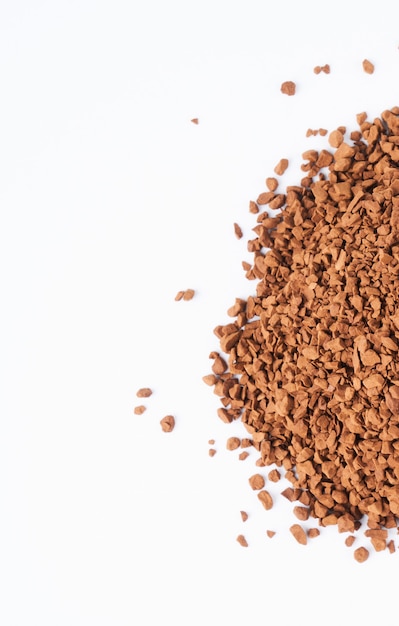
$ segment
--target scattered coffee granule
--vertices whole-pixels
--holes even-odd
[[[263,506],[266,510],[270,510],[273,506],[273,501],[272,497],[268,491],[264,490],[261,490],[257,495]]]
[[[317,528],[311,528],[307,531],[307,535],[310,539],[318,537],[320,534],[320,530]]]
[[[240,534],[239,536],[238,534],[236,541],[243,547],[248,547],[248,544],[244,536],[245,535]]]
[[[248,517],[248,513],[244,511],[240,511],[240,514],[243,522],[247,521]]]
[[[249,455],[250,454],[246,451],[244,451],[239,454],[238,459],[242,461],[247,459]]]
[[[252,489],[255,490],[262,490],[265,485],[265,481],[263,476],[259,474],[255,474],[249,478],[249,483]]]
[[[278,181],[276,178],[272,177],[268,177],[267,179],[266,177],[266,185],[269,191],[273,192],[277,189],[278,185]]]
[[[329,143],[332,147],[337,148],[341,145],[344,139],[344,138],[343,134],[338,130],[336,130],[331,132],[328,138]]]
[[[253,444],[252,440],[249,438],[242,438],[241,441],[241,448],[247,448],[252,446]]]
[[[390,540],[387,545],[388,550],[391,554],[395,552],[396,550],[395,544],[393,540]]]
[[[226,448],[231,451],[235,450],[240,447],[240,439],[237,437],[229,437],[226,442]]]
[[[296,91],[296,86],[295,82],[291,81],[286,81],[281,84],[281,89],[280,89],[283,94],[290,96],[295,95]]]
[[[373,74],[375,68],[373,63],[366,59],[364,59],[362,63],[363,69],[366,73],[371,74]]]
[[[319,131],[318,131],[321,136],[323,136],[327,135],[328,131],[328,130],[324,128],[320,128]]]
[[[234,232],[237,238],[240,239],[243,237],[243,233],[241,227],[236,223],[234,223]]]
[[[309,518],[309,510],[307,507],[299,506],[295,506],[293,510],[294,515],[300,520],[303,521],[307,521]]]
[[[182,291],[178,291],[175,297],[175,301],[179,301],[182,300],[185,292],[181,290]]]
[[[199,121],[199,119],[198,118],[194,118],[190,120],[192,123],[198,125]]]
[[[256,281],[254,292],[232,322],[216,328],[226,366],[218,369],[215,390],[221,397],[223,408],[217,411],[225,423],[240,419],[251,437],[264,465],[277,465],[293,487],[282,495],[298,500],[306,495],[311,518],[318,519],[320,526],[336,525],[338,532],[357,532],[363,520],[374,530],[393,527],[399,516],[399,320],[397,293],[399,289],[399,107],[394,107],[369,122],[364,112],[357,115],[359,130],[334,148],[307,151],[304,166],[305,176],[299,184],[287,187],[280,213],[272,218],[266,209],[257,215],[254,238],[248,242],[248,250],[253,256],[253,264],[247,270],[248,279]],[[266,205],[274,199],[275,193],[269,192],[261,201]],[[373,541],[379,549],[386,539],[376,536]],[[339,126],[335,136],[346,134],[346,127]]]
[[[249,211],[254,214],[259,213],[259,208],[256,203],[257,202],[251,201],[249,203]]]
[[[285,173],[286,169],[288,168],[289,162],[286,158],[282,158],[276,166],[275,165],[274,171],[277,175],[281,175]],[[271,202],[267,203],[270,204],[270,203]]]
[[[305,530],[298,524],[293,524],[289,529],[291,533],[296,540],[296,541],[302,545],[306,545],[307,543],[307,536]]]
[[[315,74],[319,74],[322,72],[329,74],[330,72],[330,65],[328,64],[326,64],[322,66],[315,66],[313,71],[314,71]]]
[[[364,562],[368,559],[369,555],[369,551],[364,547],[360,547],[355,550],[353,554],[356,561],[360,563]]]
[[[215,450],[217,449],[212,448],[211,447],[208,451],[209,456],[212,457],[215,455],[217,451]]]
[[[269,538],[273,538],[275,536],[276,532],[271,530],[266,530],[266,533]]]
[[[194,297],[195,293],[196,292],[192,289],[188,289],[184,291],[183,298],[184,301],[188,301],[192,299]]]
[[[213,439],[209,439],[208,442],[209,445],[213,445],[215,444],[215,440]]]
[[[152,390],[149,388],[141,388],[136,392],[136,396],[140,398],[147,398],[151,396],[152,394]]]
[[[347,547],[351,547],[355,541],[356,539],[354,535],[349,535],[345,540],[345,544]]]
[[[134,414],[137,415],[141,415],[145,412],[146,408],[144,405],[139,405],[134,408]]]
[[[272,482],[277,482],[280,480],[281,476],[280,472],[276,469],[272,469],[268,474],[268,479]]]
[[[163,432],[167,433],[172,432],[175,426],[175,420],[173,416],[172,415],[168,415],[166,416],[160,420],[160,424],[162,428]]]

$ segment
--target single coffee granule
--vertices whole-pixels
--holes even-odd
[[[276,166],[275,165],[274,171],[277,175],[281,175],[285,173],[286,169],[288,168],[289,162],[286,158],[282,158]],[[267,202],[270,206],[271,200]],[[277,208],[281,208],[279,207],[274,207]]]
[[[215,440],[213,439],[209,439],[208,442],[209,445],[213,445],[215,444]]]
[[[307,535],[310,539],[318,537],[320,534],[320,530],[317,528],[311,528],[307,531]]]
[[[353,554],[356,561],[360,563],[364,562],[368,559],[369,555],[369,551],[364,547],[360,547],[355,550]]]
[[[371,74],[373,74],[375,68],[373,63],[366,59],[364,59],[362,63],[363,69],[366,73]]]
[[[198,125],[199,124],[199,120],[198,118],[195,118],[191,119],[191,122],[194,124]]]
[[[309,519],[309,510],[307,507],[299,506],[295,506],[293,510],[294,515],[300,520],[305,521]]]
[[[240,447],[240,439],[237,437],[229,437],[226,442],[226,448],[231,451],[235,450]]]
[[[268,479],[272,482],[277,482],[280,480],[281,476],[280,472],[276,469],[272,469],[268,474]]]
[[[283,94],[290,96],[295,95],[296,91],[296,86],[295,82],[291,81],[286,81],[281,84],[281,89],[280,89]]]
[[[178,291],[175,297],[175,301],[179,301],[182,300],[185,292],[181,290],[179,291]]]
[[[241,535],[238,535],[236,539],[239,544],[243,547],[248,547],[248,544],[244,535],[240,534]]]
[[[257,494],[259,499],[263,506],[266,510],[270,510],[273,506],[273,501],[272,497],[268,491],[264,490],[262,490]]]
[[[244,511],[240,511],[240,514],[243,522],[247,521],[248,517],[248,513]]]
[[[354,535],[349,535],[345,540],[345,544],[347,547],[351,547],[354,543],[356,539]]]
[[[391,554],[395,552],[396,550],[395,544],[393,540],[392,539],[388,542],[387,546],[388,550]]]
[[[327,129],[321,128],[320,127],[319,131],[318,131],[321,136],[323,136],[327,135],[328,131]]]
[[[173,416],[172,415],[168,415],[166,416],[160,420],[160,424],[163,431],[167,433],[172,432],[175,426],[175,420]]]
[[[254,201],[250,201],[249,204],[249,212],[254,214],[259,213],[259,208],[255,202]]]
[[[272,177],[268,177],[267,179],[266,177],[266,185],[269,191],[273,192],[277,189],[278,185],[278,181],[276,178]]]
[[[211,447],[208,451],[209,456],[212,457],[215,455],[217,451],[215,450],[217,449],[212,448]]]
[[[302,527],[298,524],[293,524],[289,529],[291,533],[298,543],[302,545],[306,545],[307,543],[307,537],[306,533]]]
[[[137,415],[141,415],[145,412],[146,408],[144,405],[139,405],[134,408],[134,414]]]
[[[196,292],[192,289],[188,289],[184,291],[183,298],[181,298],[185,301],[188,301],[192,299],[194,297],[195,293]]]
[[[276,532],[272,530],[266,530],[266,534],[269,538],[273,538],[275,536]]]
[[[234,232],[237,238],[240,239],[243,237],[243,233],[241,227],[236,223],[234,223]]]
[[[259,474],[255,474],[249,478],[249,483],[252,489],[255,490],[262,490],[265,485],[265,481],[263,476]]]
[[[152,390],[149,388],[141,388],[136,392],[136,396],[140,398],[146,398],[151,396],[152,394]]]
[[[250,454],[246,451],[244,451],[239,454],[238,459],[242,461],[247,459],[249,455]]]

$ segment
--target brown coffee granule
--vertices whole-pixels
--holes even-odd
[[[251,201],[249,203],[249,209],[250,213],[251,213],[255,214],[259,212],[259,208],[256,203],[257,202]]]
[[[395,544],[393,540],[390,540],[387,545],[388,550],[391,554],[395,552],[396,550]]]
[[[252,446],[253,445],[253,441],[249,438],[245,438],[244,436],[241,441],[241,448],[247,448]]]
[[[272,497],[268,491],[264,490],[261,490],[257,495],[263,506],[266,510],[270,510],[273,506],[273,501]]]
[[[319,133],[322,137],[323,136],[327,135],[328,131],[327,129],[321,128],[319,129]]]
[[[307,507],[299,506],[295,506],[293,510],[294,515],[300,520],[305,521],[309,519],[309,510]]]
[[[183,295],[183,299],[184,301],[188,301],[190,300],[194,297],[195,293],[196,292],[192,289],[186,289]]]
[[[373,63],[366,59],[364,59],[362,63],[363,68],[364,72],[368,73],[369,74],[373,74],[375,68]]]
[[[194,118],[190,120],[192,123],[197,125],[199,124],[199,120],[198,118]]]
[[[179,301],[182,300],[185,292],[181,290],[182,291],[178,291],[175,297],[175,301]]]
[[[313,70],[316,75],[320,74],[322,70],[321,66],[315,66]]]
[[[247,521],[248,517],[248,513],[244,511],[240,511],[240,514],[243,522]]]
[[[244,451],[239,454],[238,459],[242,461],[247,459],[249,455],[250,454],[246,451]]]
[[[310,539],[318,537],[320,534],[320,530],[317,528],[311,528],[307,531],[307,535]]]
[[[363,546],[356,549],[353,554],[356,561],[360,563],[364,562],[368,559],[369,555],[369,551]]]
[[[266,534],[269,538],[273,538],[275,536],[276,532],[272,530],[266,530]]]
[[[298,524],[293,524],[289,529],[291,533],[298,543],[302,545],[306,545],[307,543],[307,537],[306,533],[302,527]]]
[[[268,177],[267,179],[266,177],[266,185],[269,191],[273,192],[277,189],[278,185],[278,181],[276,178],[272,177]]]
[[[286,169],[288,168],[289,162],[286,158],[282,158],[276,166],[275,165],[274,171],[277,175],[281,175],[285,173]],[[266,203],[270,205],[270,200]],[[278,208],[280,207],[276,207],[274,208]]]
[[[344,138],[343,134],[338,130],[336,130],[331,132],[328,139],[329,143],[332,147],[337,148],[341,145],[344,139]]]
[[[354,535],[349,535],[345,540],[345,544],[347,547],[351,547],[355,541],[356,539]]]
[[[272,482],[277,482],[280,480],[281,476],[280,472],[276,469],[272,469],[268,474],[268,479]]]
[[[149,388],[141,388],[136,392],[136,396],[140,398],[147,398],[151,396],[152,394],[152,390]]]
[[[134,407],[134,414],[137,415],[141,415],[146,411],[146,407],[144,405],[141,405]]]
[[[211,447],[208,451],[209,456],[212,457],[215,455],[217,451],[215,450],[217,449],[212,448]]]
[[[296,86],[295,82],[291,81],[286,81],[281,84],[281,88],[280,89],[283,94],[290,96],[295,95],[296,91]]]
[[[215,440],[213,439],[209,439],[208,442],[209,445],[213,445],[215,444]]]
[[[249,478],[249,483],[252,489],[255,490],[262,490],[265,485],[265,481],[263,476],[259,474],[255,474]]]
[[[234,223],[234,230],[235,236],[239,239],[241,239],[243,237],[243,233],[241,227],[236,223]]]
[[[248,544],[246,538],[245,539],[244,535],[240,534],[239,536],[238,534],[236,541],[243,547],[248,547]]]
[[[175,420],[173,416],[172,415],[168,415],[166,416],[160,420],[160,424],[163,431],[167,433],[172,432],[175,426]]]
[[[240,439],[237,437],[229,437],[226,442],[226,448],[231,451],[235,450],[240,447]]]

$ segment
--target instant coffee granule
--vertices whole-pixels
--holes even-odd
[[[222,399],[218,415],[226,424],[240,419],[249,434],[262,466],[276,466],[292,486],[281,493],[291,501],[298,501],[308,508],[309,518],[317,519],[320,526],[336,525],[338,532],[355,534],[364,520],[369,528],[368,538],[376,551],[384,550],[387,545],[387,530],[397,527],[399,512],[399,107],[394,107],[369,122],[366,113],[357,115],[358,127],[346,140],[346,127],[339,127],[329,135],[329,149],[305,151],[301,168],[305,175],[300,184],[288,186],[283,193],[262,192],[250,209],[257,217],[253,238],[247,243],[254,262],[243,264],[247,278],[255,282],[254,295],[237,301],[231,312],[231,322],[216,327],[215,333],[220,343],[220,352],[212,352],[215,393]],[[297,523],[289,528],[296,538],[305,544],[306,533]],[[257,495],[266,509],[273,504],[270,494],[263,490]],[[365,547],[354,552],[354,558],[362,563],[369,555]],[[264,208],[276,208],[275,199],[281,211],[273,216]]]

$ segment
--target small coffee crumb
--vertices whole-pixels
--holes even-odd
[[[257,202],[251,201],[249,203],[249,212],[253,214],[255,214],[259,212],[259,208],[256,203]]]
[[[183,299],[183,300],[187,301],[192,299],[194,297],[195,293],[196,292],[192,289],[188,289],[184,292]]]
[[[362,63],[364,71],[369,74],[373,74],[375,69],[374,64],[367,59],[364,59]]]
[[[208,385],[211,386],[215,385],[218,379],[217,378],[214,374],[210,374],[208,375],[204,375],[206,376],[202,377],[203,382]]]
[[[355,541],[355,536],[353,535],[349,535],[345,540],[345,544],[347,547],[351,547]]]
[[[236,449],[240,447],[240,439],[237,437],[231,437],[227,439],[226,444],[226,448],[231,451]]]
[[[390,540],[387,545],[387,547],[389,551],[391,554],[395,552],[396,550],[395,544],[393,540]]]
[[[276,532],[272,530],[266,530],[266,533],[269,538],[273,538],[275,536]]]
[[[163,432],[168,432],[166,433],[172,432],[175,426],[175,420],[173,416],[172,415],[168,415],[166,416],[160,420],[160,424],[162,428]]]
[[[208,452],[209,456],[212,457],[216,454],[216,449],[212,448],[210,448]]]
[[[144,405],[139,405],[134,408],[134,414],[137,415],[141,415],[145,412],[146,408]]]
[[[241,227],[236,223],[234,223],[234,232],[237,238],[240,239],[243,237],[243,233]]]
[[[295,506],[293,510],[294,515],[300,520],[305,521],[309,519],[309,510],[307,507],[299,506]]]
[[[191,119],[191,122],[194,124],[198,125],[199,121],[199,119],[198,118],[195,118]]]
[[[302,527],[298,524],[293,524],[289,529],[291,533],[296,540],[296,541],[302,545],[306,545],[307,543],[307,537],[306,533]]]
[[[246,448],[251,447],[253,443],[251,439],[249,438],[243,438],[241,441],[241,448]]]
[[[320,74],[320,73],[322,70],[321,66],[315,66],[313,70],[315,74],[318,74],[316,75]]]
[[[137,391],[136,395],[137,397],[142,398],[146,398],[152,395],[152,390],[149,388],[141,388]]]
[[[246,451],[244,451],[240,453],[238,457],[241,461],[245,460],[247,457],[248,459],[249,453]]]
[[[307,536],[312,539],[313,538],[315,538],[320,535],[320,530],[317,528],[310,528],[307,532]]]
[[[209,439],[208,442],[209,445],[213,445],[215,444],[215,440],[213,439]]]
[[[287,159],[283,158],[282,158],[276,166],[275,165],[274,172],[278,175],[283,175],[286,170],[289,164],[289,162]]]
[[[281,92],[286,95],[290,96],[295,95],[296,91],[296,86],[295,82],[291,81],[286,81],[282,83],[281,88]]]
[[[319,131],[318,131],[321,136],[323,136],[327,135],[328,131],[328,130],[324,128],[320,128]]]
[[[175,301],[179,301],[182,300],[182,299],[184,295],[184,291],[178,291],[175,297]]]
[[[273,191],[272,192],[276,190],[278,186],[278,181],[276,178],[272,177],[268,177],[267,179],[266,177],[266,185],[269,191]]]
[[[272,482],[277,482],[280,480],[281,476],[280,472],[276,469],[272,469],[268,474],[268,479]]]
[[[249,478],[249,483],[252,489],[254,490],[258,490],[263,489],[264,485],[265,485],[265,481],[263,476],[259,474],[255,474]]]
[[[243,511],[240,511],[241,517],[243,522],[247,521],[248,517],[248,516],[247,512]]]
[[[364,547],[360,547],[355,550],[353,554],[356,561],[360,563],[364,562],[368,559],[369,555],[369,551]]]
[[[244,536],[245,535],[240,534],[239,536],[238,534],[236,541],[243,547],[248,547],[248,544]]]
[[[266,510],[270,510],[273,506],[273,501],[272,497],[268,491],[264,490],[258,493],[258,498],[261,502],[263,506]]]

